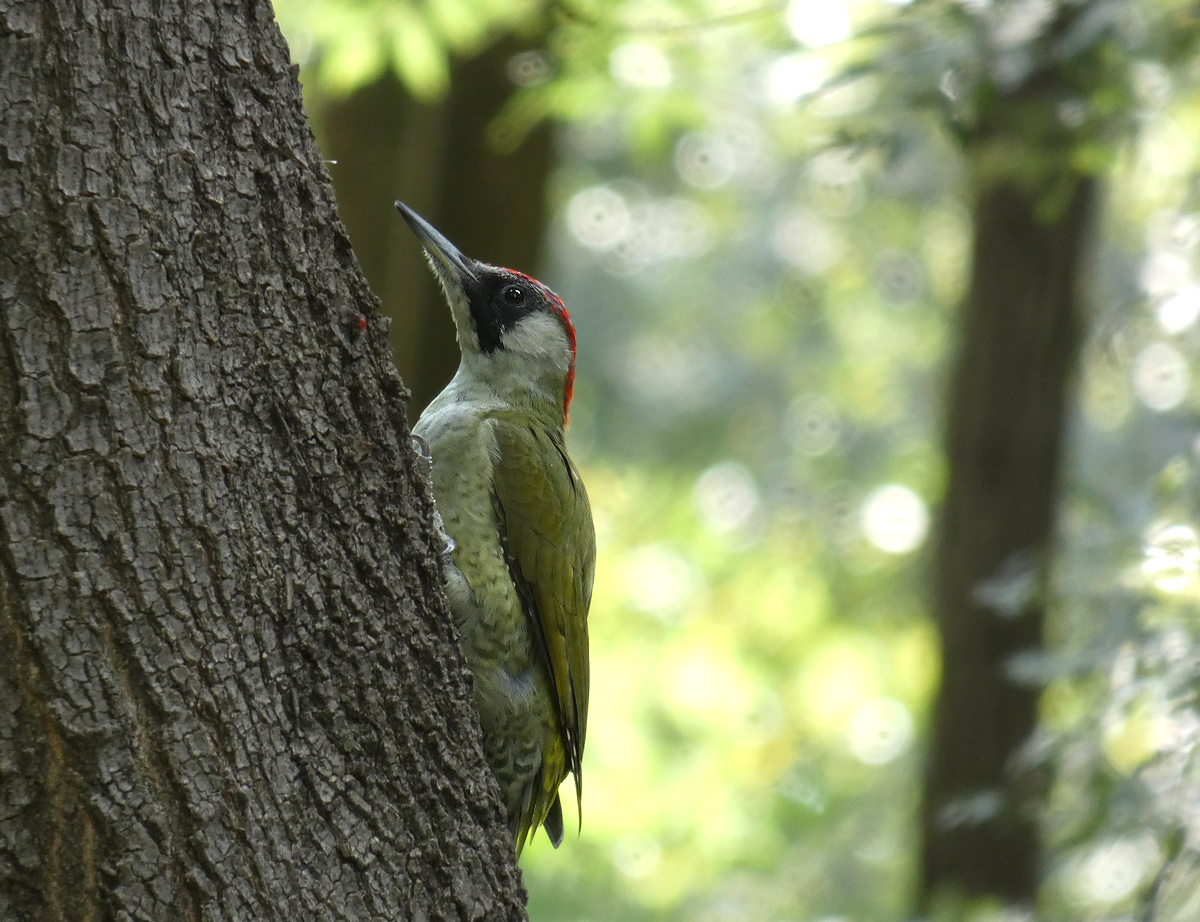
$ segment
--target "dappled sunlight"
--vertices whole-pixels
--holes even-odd
[[[823,544],[810,529],[772,531],[751,549],[717,551],[715,546],[758,502],[753,480],[744,468],[723,461],[691,483],[668,474],[609,469],[594,462],[584,473],[606,533],[592,612],[593,694],[585,769],[585,822],[581,843],[591,843],[632,898],[661,907],[702,891],[728,867],[751,861],[771,867],[785,859],[791,823],[836,822],[856,792],[887,781],[862,772],[912,771],[903,757],[913,746],[913,710],[922,708],[937,676],[934,640],[928,629],[895,625],[882,635],[848,629],[833,608],[833,596],[817,562]],[[562,857],[539,847],[529,850],[528,874],[559,875]]]
[[[1144,555],[1141,567],[1143,573],[1156,588],[1164,592],[1175,593],[1194,585],[1200,566],[1200,547],[1195,530],[1190,525],[1157,523],[1148,532],[1144,548]]]
[[[785,16],[788,28],[797,41],[809,47],[819,47],[844,41],[850,36],[852,27],[849,9],[839,0],[792,0],[788,4]]]
[[[642,43],[627,43],[618,46],[612,52],[609,59],[610,71],[617,82],[630,87],[651,88],[665,87],[671,82],[672,74],[670,61],[658,47]]]

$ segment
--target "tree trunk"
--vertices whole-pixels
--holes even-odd
[[[316,88],[318,129],[327,156],[338,161],[331,171],[340,209],[366,275],[393,322],[393,347],[397,365],[412,390],[411,412],[413,420],[454,375],[459,359],[453,324],[443,296],[407,226],[399,218],[391,203],[401,198],[423,215],[469,256],[528,272],[536,270],[546,227],[545,189],[552,159],[550,128],[544,123],[530,133],[516,152],[500,153],[487,144],[486,132],[514,88],[507,75],[508,60],[528,44],[510,36],[501,38],[478,56],[454,62],[449,93],[440,103],[424,104],[410,96],[391,73],[343,100],[321,99]]]
[[[495,784],[483,765],[470,682],[441,592],[431,500],[408,437],[403,384],[394,372],[373,298],[356,266],[305,118],[295,75],[266,0],[185,5],[62,0],[0,0],[0,919],[43,919],[522,919],[524,897]]]
[[[983,182],[974,207],[973,273],[961,320],[960,349],[950,383],[947,443],[948,476],[935,561],[935,608],[943,645],[942,683],[935,706],[925,786],[921,904],[926,911],[941,892],[993,897],[1016,903],[1033,901],[1040,880],[1039,843],[1035,817],[1020,800],[1014,758],[1035,728],[1040,687],[1013,674],[1013,656],[1042,648],[1043,588],[1053,540],[1059,476],[1069,391],[1080,352],[1082,322],[1078,303],[1083,250],[1097,196],[1095,179],[1075,179],[1066,205],[1047,217],[1047,195],[1015,181],[992,178]]]

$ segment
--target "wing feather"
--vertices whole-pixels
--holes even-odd
[[[494,485],[499,523],[504,535],[514,579],[525,602],[536,643],[551,681],[567,765],[575,778],[577,798],[581,803],[581,761],[585,741],[590,677],[587,618],[594,574],[595,542],[592,519],[586,491],[563,446],[562,435],[496,418],[493,431],[498,449],[494,461]],[[547,779],[553,795],[560,779]]]

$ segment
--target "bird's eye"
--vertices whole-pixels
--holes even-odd
[[[504,289],[502,295],[506,302],[514,305],[520,303],[525,298],[525,292],[521,287],[514,285],[510,285]]]

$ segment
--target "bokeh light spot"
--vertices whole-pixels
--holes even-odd
[[[1144,264],[1141,275],[1141,283],[1144,290],[1153,297],[1163,297],[1180,290],[1190,281],[1191,275],[1190,263],[1187,257],[1173,250],[1161,250],[1152,254]]]
[[[801,395],[794,400],[787,411],[784,430],[790,444],[802,454],[814,457],[824,455],[837,448],[842,439],[843,425],[840,417],[832,403],[827,398],[817,395]]]
[[[736,462],[722,462],[707,469],[698,479],[694,488],[693,497],[698,514],[707,527],[716,533],[725,533],[746,526],[758,510],[760,503],[760,494],[753,476],[744,466]]]
[[[672,77],[672,68],[669,60],[663,52],[655,46],[642,43],[625,43],[612,50],[609,61],[610,72],[615,80],[622,85],[638,88],[661,88],[670,84]]]
[[[708,191],[721,187],[731,180],[736,168],[735,153],[726,139],[712,132],[694,132],[683,136],[676,145],[674,160],[677,172],[684,181],[695,188]]]
[[[1140,400],[1150,409],[1157,412],[1166,412],[1178,406],[1186,397],[1190,384],[1190,374],[1187,361],[1179,351],[1167,343],[1157,342],[1148,345],[1139,352],[1134,361],[1133,374],[1134,391]]]
[[[1093,849],[1077,862],[1072,875],[1071,892],[1077,902],[1083,905],[1111,905],[1130,895],[1152,867],[1158,864],[1161,858],[1160,849],[1151,837],[1145,836],[1136,839],[1122,838],[1105,843]]]
[[[568,228],[577,241],[587,248],[601,251],[611,249],[620,243],[629,232],[631,223],[629,209],[622,195],[607,186],[596,186],[578,192],[571,198],[566,211]]]
[[[786,9],[786,20],[789,30],[798,42],[810,47],[821,47],[846,40],[851,35],[851,18],[845,5],[839,0],[791,0]]]
[[[1194,529],[1187,524],[1166,524],[1160,523],[1148,531],[1143,549],[1142,571],[1155,587],[1164,592],[1175,593],[1184,589],[1194,581],[1200,568],[1200,542]]]
[[[633,608],[664,620],[670,620],[679,616],[703,584],[701,575],[679,552],[665,544],[655,543],[634,548],[627,555],[625,569],[626,602]]]
[[[840,236],[823,220],[810,212],[801,210],[787,216],[776,225],[772,238],[773,249],[782,261],[808,275],[820,275],[830,269],[841,257],[844,247]]]
[[[612,247],[606,250],[604,263],[609,270],[620,275],[631,274],[655,265],[670,261],[695,259],[711,249],[714,239],[711,221],[705,208],[692,200],[679,195],[663,199],[638,202],[629,208],[629,222],[623,235]]]
[[[546,54],[539,50],[530,50],[513,56],[509,60],[507,66],[507,72],[510,79],[515,85],[523,87],[537,86],[546,82],[553,75],[553,70],[550,60]]]
[[[794,53],[778,57],[767,66],[763,79],[763,92],[768,102],[776,108],[787,109],[819,89],[829,77],[829,65],[820,58],[804,53]]]
[[[1190,285],[1168,297],[1159,303],[1155,311],[1157,321],[1164,332],[1173,335],[1180,333],[1192,326],[1200,315],[1200,287]]]
[[[904,751],[912,736],[913,724],[909,711],[902,703],[890,698],[881,698],[866,702],[857,708],[851,717],[847,729],[847,744],[853,756],[867,765],[881,765],[891,761]]]
[[[897,484],[888,484],[877,488],[868,495],[861,509],[860,522],[863,533],[871,544],[887,553],[898,554],[907,553],[917,548],[925,538],[929,523],[929,512],[923,500],[910,488]]]

